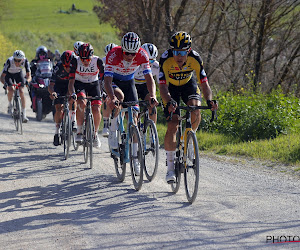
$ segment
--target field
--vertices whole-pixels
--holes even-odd
[[[11,56],[15,49],[20,49],[24,51],[29,61],[34,57],[36,48],[41,45],[44,45],[53,52],[56,48],[61,52],[67,49],[73,49],[73,43],[78,40],[89,42],[93,45],[96,55],[104,56],[103,50],[106,44],[113,42],[118,44],[119,40],[116,34],[116,29],[112,28],[109,24],[100,24],[96,15],[92,10],[96,2],[92,0],[81,1],[77,0],[65,0],[61,1],[57,0],[46,0],[42,1],[34,0],[27,0],[23,1],[17,0],[1,0],[0,13],[1,18],[0,25],[0,43],[5,45],[0,48],[0,63],[3,64],[7,57]],[[71,11],[71,7],[74,2],[77,11]]]

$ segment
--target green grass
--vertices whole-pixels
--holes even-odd
[[[29,0],[22,1],[20,0],[2,0],[0,12],[2,17],[0,21],[0,41],[8,44],[5,50],[0,48],[0,64],[3,64],[6,59],[11,56],[14,50],[19,49],[23,50],[30,61],[35,55],[35,51],[38,46],[44,45],[53,52],[58,48],[61,52],[68,49],[73,49],[74,42],[78,40],[91,43],[95,50],[95,55],[104,56],[104,48],[106,44],[113,42],[119,45],[120,41],[117,35],[117,30],[113,28],[108,24],[100,24],[96,14],[92,11],[95,1],[91,0],[82,1],[76,0],[65,0],[61,1],[57,0]],[[69,11],[74,2],[76,9],[86,10],[87,12],[68,14],[58,13],[62,10]]]

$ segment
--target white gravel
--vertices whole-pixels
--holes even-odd
[[[71,156],[67,161],[63,160],[63,149],[52,145],[54,126],[51,113],[41,122],[35,121],[35,114],[28,108],[29,123],[24,124],[24,135],[19,135],[15,131],[12,119],[6,114],[7,99],[1,87],[0,94],[0,220],[0,249],[154,249],[272,249],[300,249],[300,242],[275,244],[271,240],[267,242],[267,237],[300,236],[300,182],[298,177],[272,170],[265,164],[256,165],[251,161],[237,161],[226,158],[201,156],[201,181],[197,199],[192,206],[187,203],[183,184],[178,194],[173,195],[169,186],[165,181],[165,160],[164,151],[160,152],[161,159],[158,174],[152,183],[145,182],[139,192],[134,191],[128,171],[125,182],[119,183],[116,178],[113,163],[108,152],[107,139],[101,138],[102,148],[94,153],[95,165],[91,171],[83,162],[82,148],[77,152],[71,150]],[[292,240],[300,240],[300,238],[288,238]]]

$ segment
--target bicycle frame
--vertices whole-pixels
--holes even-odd
[[[111,153],[115,156],[119,158],[122,163],[120,164],[127,163],[130,161],[129,152],[129,147],[130,131],[130,127],[129,125],[133,123],[133,109],[132,107],[128,107],[126,108],[122,108],[119,113],[118,118],[119,123],[118,130],[119,130],[122,137],[125,136],[125,152],[124,156],[121,157],[120,153],[117,151],[119,150],[111,149]],[[124,119],[122,113],[124,112],[128,112],[128,120],[127,129],[126,127],[127,132],[125,132],[124,125]]]

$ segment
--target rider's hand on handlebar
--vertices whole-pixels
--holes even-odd
[[[218,105],[217,101],[207,100],[207,102],[208,108],[209,106],[211,110],[214,111],[218,109]]]
[[[117,97],[115,96],[114,95],[112,100],[111,98],[108,103],[108,104],[112,111],[115,107],[116,109],[119,105],[119,101]]]
[[[175,112],[175,111],[177,107],[178,106],[176,101],[173,99],[171,99],[167,104],[167,108],[169,113],[171,113]]]
[[[71,99],[72,98],[75,100],[77,100],[77,96],[76,93],[72,93],[71,95]]]
[[[57,98],[58,97],[56,92],[54,92],[50,95],[50,99],[53,100]]]

